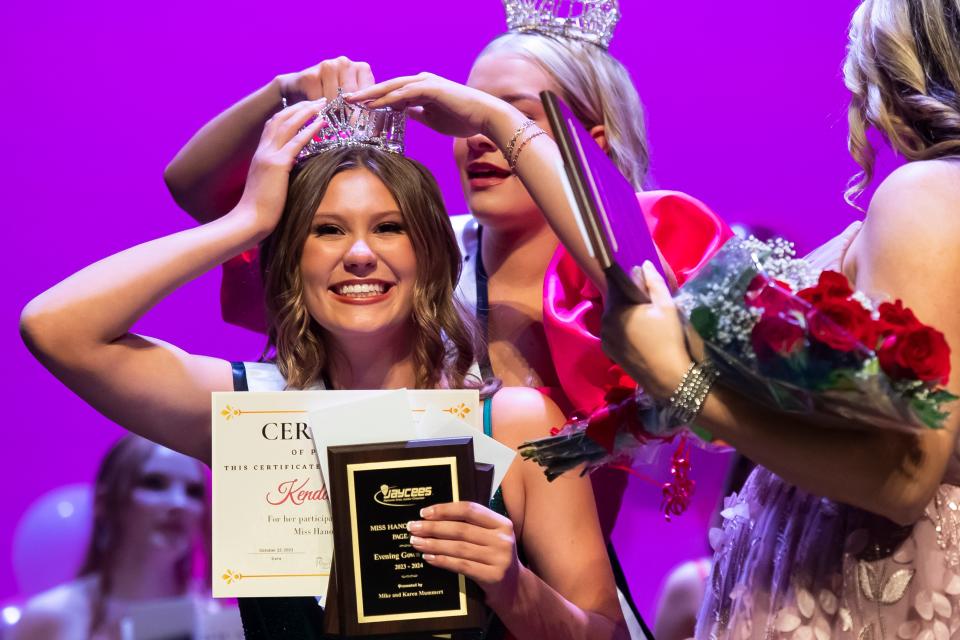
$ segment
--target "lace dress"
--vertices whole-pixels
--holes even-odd
[[[960,451],[952,459],[941,486],[918,523],[904,527],[876,515],[802,491],[760,466],[753,472],[740,493],[725,499],[722,527],[709,532],[716,555],[697,625],[696,639],[845,640],[870,640],[893,639],[944,640],[960,637],[960,487]],[[844,234],[807,258],[824,268],[838,268],[860,225],[852,225]]]

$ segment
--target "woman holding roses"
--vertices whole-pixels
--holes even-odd
[[[878,428],[844,419],[803,419],[770,410],[718,386],[708,392],[697,422],[760,464],[741,492],[725,501],[723,528],[710,535],[717,553],[697,632],[697,638],[944,638],[960,637],[960,457],[957,444],[960,410],[955,403],[942,429],[913,432]],[[948,374],[960,364],[960,316],[955,305],[960,293],[960,47],[960,3],[956,0],[864,0],[853,17],[844,77],[852,95],[849,142],[852,155],[864,169],[862,179],[848,195],[857,196],[873,175],[873,150],[866,138],[866,130],[875,127],[908,162],[888,177],[877,189],[865,218],[809,257],[816,266],[843,274],[824,274],[817,285],[799,293],[816,312],[807,317],[833,322],[811,322],[812,341],[855,356],[852,337],[877,349],[879,364],[887,374],[946,384],[953,393],[960,393],[960,376]],[[691,364],[675,307],[665,282],[649,264],[634,275],[650,293],[651,305],[630,305],[614,290],[604,321],[604,346],[650,393],[668,399]],[[764,350],[788,356],[798,346],[796,329],[765,313],[752,340],[762,362]],[[789,303],[776,283],[748,294],[768,297],[758,305],[766,309]],[[853,288],[882,303],[877,321],[861,308]]]

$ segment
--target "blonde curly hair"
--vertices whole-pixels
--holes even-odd
[[[860,195],[874,175],[875,150],[866,136],[871,127],[877,129],[897,152],[909,160],[925,160],[960,154],[960,0],[864,0],[855,12],[850,26],[848,49],[844,67],[845,84],[852,94],[848,115],[849,123],[848,145],[851,155],[863,170],[852,179],[846,194],[849,203]]]

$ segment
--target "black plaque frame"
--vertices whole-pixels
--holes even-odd
[[[477,585],[458,573],[452,581],[444,574],[444,598],[448,603],[455,600],[455,605],[433,610],[415,607],[408,611],[372,614],[364,609],[364,579],[371,580],[371,571],[363,572],[364,565],[373,566],[365,550],[367,546],[358,530],[358,507],[387,511],[370,505],[371,496],[358,494],[364,472],[374,471],[386,478],[395,473],[406,473],[408,478],[411,470],[421,468],[435,478],[449,478],[452,500],[477,500],[485,504],[486,498],[478,499],[471,437],[463,437],[331,447],[327,450],[332,489],[330,496],[333,521],[335,576],[330,577],[336,581],[334,598],[327,601],[328,613],[336,618],[338,630],[347,637],[432,632],[450,632],[483,628],[486,617],[481,591]],[[415,520],[418,508],[439,502],[431,497],[411,498],[413,507],[404,503],[398,513]],[[408,544],[398,541],[397,548],[416,553]],[[425,573],[442,571],[423,563]]]

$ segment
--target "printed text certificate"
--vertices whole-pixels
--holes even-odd
[[[409,439],[428,410],[448,412],[482,431],[482,418],[477,390],[412,390],[408,391],[303,391],[214,393],[212,400],[212,469],[213,483],[212,568],[214,597],[253,597],[316,596],[323,602],[333,555],[331,512],[313,442],[309,413],[345,403],[354,404],[356,412],[334,411],[340,424],[323,423],[316,428],[346,430],[362,428],[362,424],[396,424],[397,440]],[[358,402],[376,396],[376,402]]]

